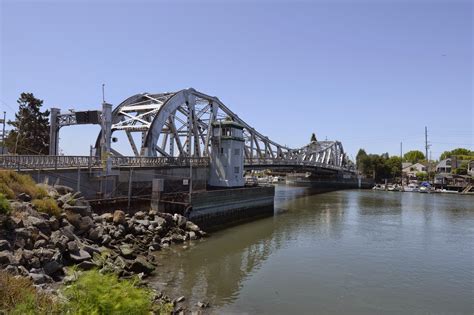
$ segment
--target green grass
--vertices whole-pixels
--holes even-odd
[[[60,310],[60,306],[52,296],[45,293],[41,293],[37,292],[32,283],[28,278],[22,277],[16,277],[3,270],[0,270],[0,314],[16,314],[20,315],[27,314],[59,314]]]
[[[119,280],[115,274],[102,274],[96,270],[91,270],[80,275],[75,283],[68,287],[64,291],[64,295],[68,301],[65,306],[68,314],[149,314],[152,307],[151,292],[146,289],[136,287],[136,282],[129,280]]]
[[[29,195],[34,199],[39,199],[43,198],[47,196],[47,191],[42,188],[36,186],[35,182],[29,175],[21,174],[17,172],[9,170],[0,170],[0,193],[2,193],[9,199],[14,199],[17,195],[21,193],[25,193]]]
[[[9,214],[11,210],[10,202],[7,199],[4,194],[0,193],[0,214]]]

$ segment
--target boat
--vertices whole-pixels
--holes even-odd
[[[385,190],[385,185],[377,184],[374,186],[373,186],[372,190]]]
[[[410,183],[409,185],[405,186],[404,187],[404,191],[407,192],[419,192],[419,187],[418,185],[414,183]]]
[[[419,192],[422,193],[430,193],[431,191],[431,185],[427,182],[422,182],[419,188]]]
[[[272,183],[276,183],[283,182],[285,179],[283,177],[279,176],[274,176],[272,180]]]

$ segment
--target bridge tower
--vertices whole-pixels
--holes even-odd
[[[210,174],[208,184],[214,187],[243,187],[245,183],[243,175],[244,153],[244,149],[245,141],[243,135],[243,126],[233,121],[227,120],[212,123],[212,142],[210,160]]]

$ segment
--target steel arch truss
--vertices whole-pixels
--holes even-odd
[[[132,152],[136,156],[193,157],[204,157],[209,156],[211,145],[209,127],[214,122],[228,118],[244,126],[245,150],[245,157],[248,161],[257,163],[269,160],[273,161],[293,163],[302,163],[311,162],[343,167],[346,159],[340,142],[332,142],[326,141],[313,143],[301,149],[292,149],[277,143],[256,131],[227,107],[216,97],[206,95],[191,88],[172,93],[151,94],[147,93],[134,95],[120,104],[112,113],[112,131],[114,135],[120,133],[125,135]],[[99,150],[100,134],[95,147]],[[117,150],[111,149],[115,155],[121,155]]]

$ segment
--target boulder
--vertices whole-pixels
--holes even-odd
[[[199,237],[197,237],[195,232],[194,231],[190,231],[189,233],[188,231],[188,236],[190,240],[195,240]]]
[[[171,236],[171,241],[174,243],[181,243],[185,241],[185,237],[176,233],[173,233]]]
[[[127,244],[122,244],[124,245],[120,245],[119,248],[120,254],[126,258],[130,258],[134,256],[134,248]]]
[[[48,223],[51,230],[52,231],[56,231],[60,228],[60,224],[57,218],[53,216],[49,218]]]
[[[53,276],[55,274],[59,271],[62,271],[62,265],[56,261],[53,260],[46,263],[43,267],[44,272],[49,276]]]
[[[116,225],[121,224],[125,224],[126,222],[125,212],[121,210],[116,210],[113,215],[113,221]]]
[[[73,262],[75,263],[79,263],[84,261],[89,260],[92,258],[90,254],[86,251],[82,249],[80,249],[76,252],[70,253],[70,257]]]
[[[70,225],[66,225],[60,229],[61,234],[65,236],[70,240],[74,240],[78,238],[77,237],[74,232],[75,231],[74,226]]]
[[[187,219],[183,216],[178,214],[174,214],[173,219],[176,223],[178,227],[184,227],[186,225],[187,221]]]
[[[142,211],[139,211],[135,213],[134,216],[137,220],[141,220],[145,219],[146,214]]]
[[[76,241],[69,241],[67,244],[68,251],[71,252],[77,252],[79,249],[79,247]]]
[[[0,251],[9,250],[11,249],[10,243],[6,240],[0,240]]]
[[[68,204],[65,204],[63,207],[64,210],[67,211],[78,214],[83,217],[86,216],[92,217],[92,214],[90,206],[80,206],[76,205],[72,206]]]
[[[41,239],[37,240],[34,244],[34,248],[36,249],[45,247],[49,244],[48,243],[47,241],[43,239]]]
[[[53,245],[62,252],[67,248],[67,243],[69,242],[69,238],[61,233],[60,231],[56,231],[52,233],[51,236],[50,240]]]
[[[9,251],[5,250],[4,251],[0,251],[0,265],[7,265],[13,263],[13,256]]]
[[[154,271],[154,267],[152,264],[147,261],[146,257],[140,255],[129,265],[127,269],[135,273],[143,273],[147,275]]]
[[[97,267],[97,265],[92,262],[88,261],[84,261],[78,264],[77,263],[77,267],[82,270],[90,270]]]
[[[189,221],[187,221],[186,224],[185,229],[189,231],[198,232],[200,231],[200,228],[195,224]]]
[[[65,213],[67,221],[75,227],[79,226],[82,217],[80,214],[67,210],[66,209]]]
[[[63,207],[63,208],[69,205],[68,204],[68,203],[72,203],[73,199],[72,193],[67,193],[63,195],[59,197],[58,196],[57,202],[58,206]]]
[[[91,217],[87,216],[83,217],[80,218],[79,223],[77,227],[76,225],[77,230],[77,234],[81,235],[87,232],[94,226],[94,222]]]
[[[47,275],[40,273],[29,273],[29,276],[32,281],[36,284],[39,284],[50,283],[53,281],[52,278]]]
[[[103,233],[103,228],[99,227],[97,227],[89,230],[88,235],[89,239],[95,242],[101,239],[104,232]]]
[[[96,246],[92,245],[82,245],[82,249],[89,253],[92,257],[95,254],[99,254],[104,250]]]
[[[31,196],[25,193],[21,193],[17,195],[17,199],[25,202],[30,202],[32,200]]]
[[[59,194],[64,195],[69,193],[73,193],[74,191],[75,190],[70,187],[62,185],[54,185],[54,189],[56,189]]]
[[[103,235],[101,244],[102,243],[103,245],[107,245],[110,244],[111,240],[112,242],[112,237],[110,235],[106,234],[104,235]]]
[[[114,215],[111,213],[105,213],[100,216],[105,222],[113,222]]]

